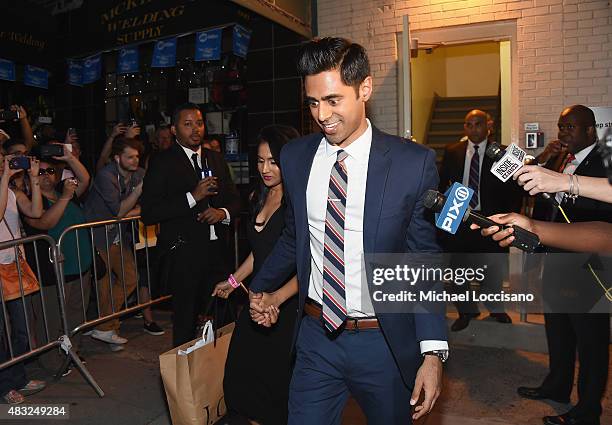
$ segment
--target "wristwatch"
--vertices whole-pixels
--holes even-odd
[[[447,360],[449,355],[449,351],[447,350],[431,350],[433,351],[428,351],[421,354],[424,356],[429,355],[433,355],[438,357],[441,361],[444,364]]]

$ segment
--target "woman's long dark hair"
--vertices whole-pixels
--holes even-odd
[[[270,125],[261,129],[257,137],[257,150],[262,143],[267,143],[270,149],[272,156],[280,170],[280,152],[283,146],[291,139],[301,136],[296,129],[292,127],[283,125]],[[257,216],[262,209],[270,189],[264,183],[261,177],[250,198],[250,203],[251,221],[255,222]],[[281,174],[282,177],[282,169]]]

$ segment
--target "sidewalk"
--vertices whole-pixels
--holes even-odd
[[[568,407],[553,403],[546,403],[520,399],[516,394],[516,388],[521,385],[537,385],[545,374],[547,357],[541,350],[545,346],[543,326],[531,324],[504,325],[485,320],[474,320],[466,330],[451,335],[451,357],[445,368],[443,392],[432,414],[419,423],[429,425],[541,425],[541,416],[564,412]],[[122,323],[122,335],[130,339],[123,352],[111,353],[105,344],[84,336],[82,354],[87,360],[87,366],[106,394],[104,398],[99,398],[77,371],[38,394],[28,398],[27,403],[70,403],[70,420],[62,423],[89,425],[171,425],[159,372],[158,355],[170,348],[171,342],[169,313],[157,311],[158,323],[167,331],[165,336],[150,336],[142,331],[142,320],[131,318]],[[344,425],[360,425],[365,423],[357,406],[351,403],[346,412]],[[612,425],[612,391],[608,391],[604,404],[603,424]],[[44,423],[40,421],[3,421],[7,424]],[[527,347],[530,351],[518,350],[518,346]]]

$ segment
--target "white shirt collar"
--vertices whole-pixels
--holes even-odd
[[[340,148],[339,146],[330,144],[325,139],[325,155],[328,156],[336,155],[339,150],[343,150],[352,158],[361,163],[367,163],[369,158],[370,149],[372,137],[372,129],[370,121],[366,117],[367,127],[363,134],[361,135],[348,146],[344,148]]]
[[[575,165],[580,165],[586,158],[595,147],[597,143],[593,143],[593,144],[583,149],[575,154],[575,158],[571,163]]]
[[[175,142],[182,148],[189,159],[191,162],[192,160],[192,156],[195,152],[196,153],[199,155],[197,156],[201,156],[201,147],[200,145],[196,151],[194,151],[189,148],[187,148],[182,145],[177,141]]]
[[[476,148],[478,148],[479,155],[481,152],[481,146],[485,146],[486,148],[487,140],[484,140],[478,144],[476,144],[473,142],[468,138],[468,144],[472,151],[476,151]]]

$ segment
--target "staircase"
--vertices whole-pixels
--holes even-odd
[[[435,95],[432,105],[432,109],[428,126],[425,136],[424,143],[436,151],[438,160],[440,162],[444,149],[447,144],[459,141],[463,136],[463,125],[466,114],[473,109],[480,109],[490,114],[495,119],[495,128],[500,129],[499,110],[499,96],[451,97],[440,97]]]

